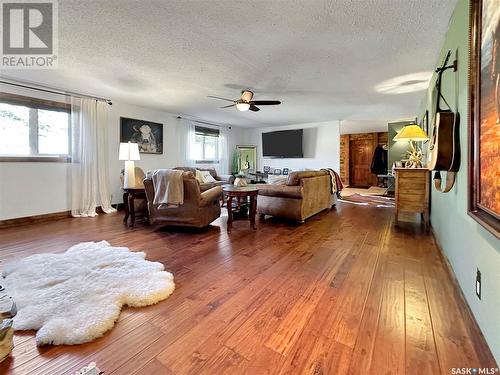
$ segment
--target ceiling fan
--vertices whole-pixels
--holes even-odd
[[[282,102],[275,100],[252,100],[253,96],[253,92],[248,90],[243,90],[240,98],[236,100],[233,100],[225,98],[213,96],[207,96],[211,98],[233,102],[234,103],[220,108],[227,108],[235,106],[240,111],[245,111],[250,110],[255,112],[261,110],[256,106],[269,105],[278,105]]]

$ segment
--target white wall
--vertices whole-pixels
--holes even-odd
[[[245,144],[250,145],[256,145],[258,158],[257,163],[257,169],[262,170],[264,166],[270,166],[276,168],[289,168],[292,170],[317,169],[327,167],[339,171],[340,167],[340,127],[338,121],[298,124],[269,128],[245,129]],[[304,158],[296,159],[286,159],[264,158],[262,154],[262,133],[265,132],[289,129],[304,129],[303,148],[304,154]]]
[[[0,162],[0,220],[65,211],[70,210],[71,202],[70,187],[71,175],[70,164],[63,163],[19,162],[11,163]],[[120,188],[119,175],[124,163],[118,159],[120,117],[127,117],[163,123],[163,155],[157,155],[141,154],[141,160],[136,162],[136,165],[147,171],[152,169],[174,167],[179,164],[178,141],[176,130],[178,122],[175,114],[117,102],[113,101],[113,105],[109,109],[108,133],[109,147],[108,151],[109,161],[109,177],[113,204],[122,202],[122,193]],[[16,94],[58,101],[64,101],[64,97],[57,95],[40,94],[32,90],[13,89],[2,87],[3,91]],[[232,126],[229,132],[228,148],[232,151],[243,137],[243,129]],[[218,169],[218,165],[211,165]]]
[[[68,182],[70,178],[70,171],[69,164],[65,163],[6,163],[0,162],[0,220],[50,213],[59,212],[69,210],[70,204],[70,198],[67,180]]]

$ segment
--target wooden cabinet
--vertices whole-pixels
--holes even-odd
[[[395,173],[395,185],[396,215],[395,219],[397,225],[399,218],[400,211],[407,212],[420,213],[424,224],[428,229],[429,223],[429,204],[430,182],[430,171],[425,168],[396,168]]]

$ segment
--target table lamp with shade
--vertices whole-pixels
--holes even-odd
[[[134,160],[140,160],[139,148],[137,143],[126,142],[128,143],[120,143],[119,152],[119,161],[125,161],[124,178],[124,188],[135,188],[135,169]]]
[[[416,142],[424,141],[428,141],[429,138],[423,129],[419,126],[415,124],[408,124],[401,129],[392,140],[397,141],[408,141],[410,145],[410,149],[411,150],[407,151],[408,156],[408,160],[404,163],[406,168],[423,168],[422,159],[423,155],[421,149],[417,146]]]

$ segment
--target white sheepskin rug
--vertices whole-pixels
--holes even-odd
[[[131,252],[127,247],[112,247],[107,241],[79,243],[62,254],[45,253],[35,255],[7,264],[1,268],[4,279],[0,281],[17,305],[18,312],[14,319],[14,330],[37,330],[36,339],[37,345],[52,344],[78,344],[88,342],[102,335],[113,327],[118,318],[123,305],[138,307],[154,304],[165,299],[173,292],[175,287],[172,274],[165,271],[162,263],[146,261],[144,252]]]

